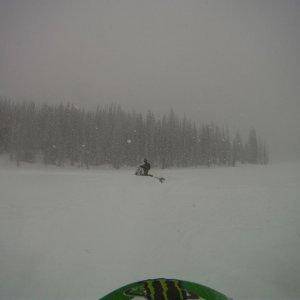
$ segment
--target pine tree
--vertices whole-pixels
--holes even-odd
[[[237,132],[233,141],[232,158],[232,162],[234,166],[236,162],[244,163],[243,150],[243,145],[241,137],[239,133],[240,132]]]
[[[256,132],[254,128],[251,128],[249,134],[247,146],[247,160],[249,163],[256,164],[258,163],[258,144]]]

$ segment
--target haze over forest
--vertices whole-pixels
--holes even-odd
[[[126,110],[146,113],[148,109],[159,115],[169,112],[171,106],[177,114],[202,122],[213,122],[222,126],[227,124],[234,133],[238,128],[246,133],[253,126],[267,141],[271,150],[271,161],[300,158],[300,116],[299,81],[300,41],[299,36],[300,2],[296,0],[241,0],[190,0],[186,1],[172,0],[159,1],[129,0],[124,1],[114,0],[101,1],[91,0],[0,0],[0,95],[13,98],[17,101],[30,100],[50,103],[69,102],[92,110],[99,104],[118,102]]]

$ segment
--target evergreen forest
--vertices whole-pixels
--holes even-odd
[[[269,160],[269,155],[265,141],[258,137],[254,128],[250,128],[248,136],[243,139],[239,132],[231,134],[228,129],[212,123],[199,125],[195,122],[184,117],[180,119],[172,110],[167,114],[157,117],[149,110],[145,115],[133,111],[128,113],[118,104],[100,106],[94,111],[88,111],[71,104],[38,104],[31,102],[15,102],[10,99],[0,98],[0,154],[6,154],[19,165],[22,161],[29,162],[41,161],[45,164],[61,166],[70,165],[87,168],[91,166],[110,165],[117,169],[123,166],[137,166],[146,157],[153,166],[164,168],[174,167],[219,166],[233,166],[237,163],[267,164]]]

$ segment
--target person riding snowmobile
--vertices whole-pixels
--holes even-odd
[[[135,175],[142,176],[148,176],[159,180],[160,183],[163,183],[166,179],[163,177],[158,177],[148,173],[151,167],[149,161],[148,163],[147,159],[144,159],[144,163],[138,167],[135,173]]]
[[[148,163],[147,159],[142,160],[145,162],[141,165],[139,166],[143,169],[144,173],[143,175],[146,176],[148,176],[148,173],[151,167],[149,161]]]

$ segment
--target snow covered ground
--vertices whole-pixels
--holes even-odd
[[[121,170],[87,170],[27,167],[19,168],[3,164],[0,168],[0,300],[37,299],[97,299],[114,289],[131,282],[143,279],[157,277],[179,278],[204,284],[237,299],[300,299],[300,164],[283,163],[266,166],[245,166],[230,168],[156,170],[157,174],[165,176],[168,180],[164,185],[151,178],[133,176],[133,169]]]

